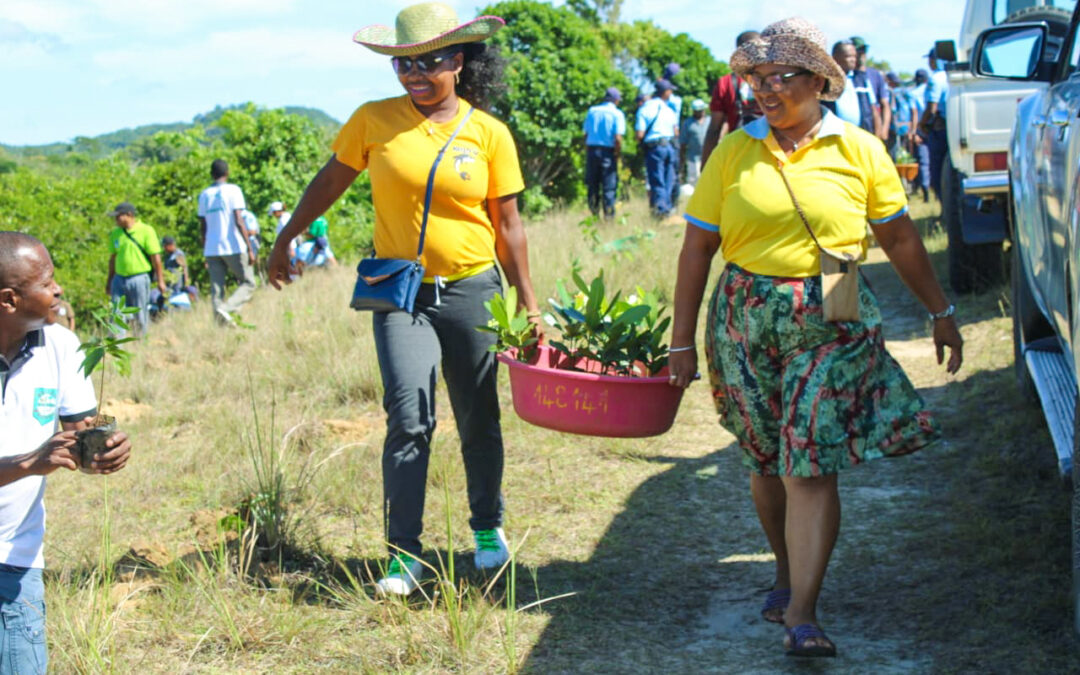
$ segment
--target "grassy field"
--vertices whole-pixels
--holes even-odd
[[[223,332],[212,324],[207,304],[157,324],[137,349],[131,379],[110,378],[106,407],[134,437],[136,455],[126,471],[106,479],[67,474],[50,477],[46,546],[50,655],[55,672],[471,672],[776,672],[796,668],[783,657],[780,630],[756,615],[772,573],[733,439],[717,425],[705,385],[690,388],[671,432],[653,439],[615,440],[562,435],[525,424],[513,415],[505,369],[501,375],[504,411],[506,527],[518,564],[496,580],[473,578],[464,478],[448,404],[441,392],[426,511],[425,558],[439,577],[409,602],[377,601],[370,588],[385,555],[380,520],[381,391],[368,316],[347,309],[352,270],[312,271],[283,293],[260,291],[243,315],[256,329]],[[909,458],[862,467],[841,480],[846,521],[822,598],[822,620],[842,652],[827,670],[838,672],[1074,672],[1080,668],[1069,634],[1068,499],[1056,477],[1042,417],[1014,392],[1007,294],[1003,290],[957,299],[967,345],[965,368],[954,378],[934,363],[925,317],[876,250],[866,268],[885,309],[890,348],[939,415],[948,440]],[[534,284],[545,297],[578,260],[587,276],[602,267],[613,286],[672,289],[682,228],[655,225],[637,203],[618,224],[582,227],[580,213],[562,213],[528,226]],[[944,243],[929,206],[916,209],[939,267]],[[264,516],[260,538],[243,525]]]

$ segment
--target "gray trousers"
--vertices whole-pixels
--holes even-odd
[[[135,307],[139,309],[138,313],[133,315],[129,321],[136,335],[141,335],[145,333],[149,324],[150,278],[148,273],[126,276],[114,275],[111,285],[111,299],[114,304],[122,299],[127,307]]]
[[[501,290],[501,277],[495,268],[478,275],[446,284],[436,305],[436,290],[432,284],[421,284],[413,315],[402,311],[373,313],[374,338],[385,392],[383,404],[387,414],[387,431],[383,452],[384,518],[391,552],[402,550],[419,556],[431,440],[436,426],[435,391],[440,363],[445,380],[461,443],[471,515],[469,523],[473,530],[491,529],[501,525],[503,508],[501,485],[504,460],[496,382],[496,361],[489,347],[494,344],[494,335],[475,330],[490,318],[482,303]]]
[[[230,313],[236,312],[251,299],[256,285],[253,267],[249,262],[246,253],[221,256],[206,256],[211,284],[211,293],[212,305],[215,312],[220,310]],[[238,287],[226,301],[224,296],[228,272],[238,281]]]

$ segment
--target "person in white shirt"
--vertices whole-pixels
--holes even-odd
[[[255,262],[255,252],[251,244],[243,213],[246,207],[243,193],[239,187],[228,182],[229,172],[228,164],[223,159],[215,159],[211,166],[211,175],[214,182],[198,196],[198,214],[201,226],[204,250],[211,282],[211,297],[216,320],[221,324],[235,327],[237,323],[233,315],[250,300],[255,288],[254,266]],[[226,301],[224,297],[227,274],[231,274],[240,284]]]
[[[662,218],[668,216],[673,208],[671,197],[676,178],[678,155],[674,147],[679,131],[678,117],[668,103],[675,86],[665,79],[659,79],[655,84],[656,96],[642,104],[636,114],[635,135],[640,145],[644,146],[647,178],[650,189],[649,195],[650,207],[655,215]]]
[[[0,430],[0,563],[0,609],[5,648],[0,653],[0,673],[45,673],[47,668],[44,593],[42,578],[45,511],[43,500],[47,475],[61,468],[72,470],[79,468],[75,431],[92,426],[97,405],[93,386],[80,371],[82,360],[77,336],[56,321],[62,290],[54,278],[52,261],[42,242],[24,233],[0,231]],[[108,475],[125,467],[132,448],[126,433],[117,431],[106,442],[107,452],[97,454],[84,472]]]
[[[284,202],[278,201],[273,201],[268,208],[268,213],[274,220],[276,224],[275,237],[281,233],[291,218],[291,213],[285,210]],[[289,241],[289,257],[290,261],[295,261],[297,254],[297,248],[303,240],[302,236]]]

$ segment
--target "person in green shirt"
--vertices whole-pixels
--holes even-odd
[[[309,237],[313,240],[313,244],[310,259],[313,262],[321,252],[325,257],[327,266],[334,266],[337,262],[332,253],[328,241],[328,223],[324,216],[320,216],[313,221],[309,227],[308,232]]]
[[[161,256],[161,245],[154,229],[136,218],[136,208],[129,202],[123,202],[107,215],[114,218],[117,226],[109,233],[110,255],[106,290],[114,303],[123,300],[128,307],[136,307],[140,311],[132,316],[133,331],[137,335],[144,335],[149,323],[151,269],[155,272],[158,289],[165,295],[167,289],[164,278]]]

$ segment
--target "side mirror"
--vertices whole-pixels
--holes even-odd
[[[1021,80],[1036,80],[1045,79],[1042,75],[1042,58],[1048,35],[1048,26],[1041,22],[1028,23],[1006,24],[985,30],[979,36],[972,52],[971,63],[972,72],[975,76]]]
[[[956,46],[954,40],[940,40],[935,42],[934,50],[936,58],[940,61],[944,61],[952,63],[957,61]]]

